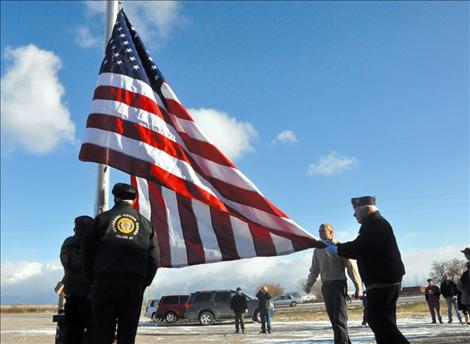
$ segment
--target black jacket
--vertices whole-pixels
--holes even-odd
[[[338,244],[338,255],[347,258],[356,259],[361,277],[366,286],[376,283],[396,283],[401,282],[405,270],[392,228],[385,218],[384,219],[378,211],[371,214],[362,225],[359,231],[359,235],[354,241]]]
[[[73,236],[67,238],[61,246],[60,259],[64,269],[64,277],[62,281],[64,285],[64,293],[70,295],[70,294],[79,295],[86,295],[91,289],[90,283],[84,272],[80,258],[80,248],[85,228],[79,231]]]
[[[244,313],[247,308],[248,308],[247,305],[246,297],[244,295],[240,294],[236,294],[232,297],[231,301],[231,305],[230,308],[236,313]]]
[[[272,298],[272,296],[268,293],[270,292],[263,292],[260,290],[256,295],[256,296],[258,299],[258,308],[259,310],[263,310],[270,309],[270,301]]]
[[[150,222],[130,205],[121,201],[111,209],[97,216],[92,225],[85,235],[82,244],[82,259],[86,274],[93,282],[142,284],[146,286],[150,285],[155,275],[159,261],[159,249],[158,242]]]
[[[458,293],[458,289],[456,285],[453,281],[449,280],[445,281],[442,281],[440,286],[440,290],[444,298],[456,296]]]

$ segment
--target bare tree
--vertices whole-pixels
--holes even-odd
[[[266,283],[261,285],[256,289],[255,294],[264,286],[266,286],[267,287],[269,292],[273,298],[283,294],[285,290],[284,286],[283,288],[278,282],[277,284],[273,283]]]
[[[431,269],[430,274],[434,281],[441,282],[445,273],[449,279],[454,280],[458,278],[463,272],[465,268],[465,261],[457,259],[450,259],[452,260],[438,261],[433,261]]]

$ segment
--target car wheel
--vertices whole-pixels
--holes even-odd
[[[211,325],[214,321],[214,317],[212,313],[208,311],[202,311],[199,316],[199,320],[200,324],[204,326]]]
[[[297,304],[297,302],[296,301],[292,301],[290,304],[291,307],[295,307]]]
[[[168,312],[165,316],[165,321],[168,323],[175,323],[178,319],[177,315],[173,312],[169,311],[171,312]]]
[[[253,321],[257,321],[255,322],[261,323],[261,319],[260,312],[257,310],[256,310],[253,315]]]

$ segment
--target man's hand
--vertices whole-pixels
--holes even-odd
[[[304,290],[308,295],[311,291],[311,286],[306,285],[304,288]]]
[[[354,295],[355,299],[361,299],[363,295],[362,290],[356,289],[355,293]]]

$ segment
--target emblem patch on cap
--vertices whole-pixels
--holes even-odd
[[[118,216],[114,219],[112,224],[114,232],[119,235],[117,237],[124,238],[128,238],[132,236],[136,235],[139,229],[139,223],[136,218],[128,214],[123,214]],[[124,234],[120,235],[117,233]]]

